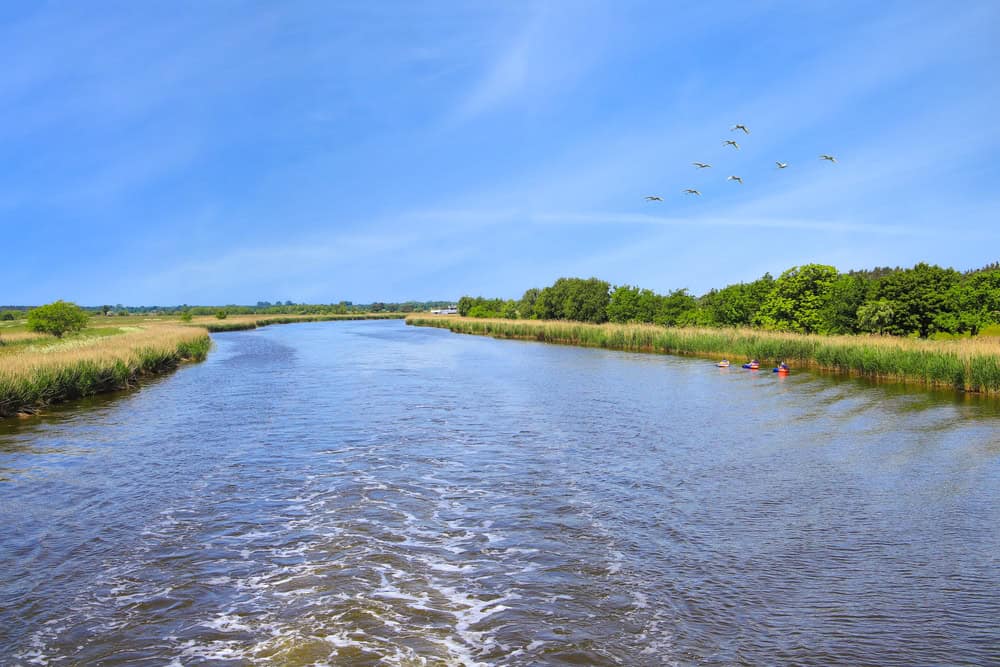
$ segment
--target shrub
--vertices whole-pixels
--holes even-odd
[[[191,322],[193,318],[192,314],[188,311],[186,311],[182,313],[180,317],[181,321],[186,322]]]
[[[225,310],[220,310],[216,312],[215,317],[220,320],[223,320],[227,318],[228,314]]]
[[[60,339],[66,333],[70,333],[82,330],[88,322],[88,316],[83,310],[73,303],[58,300],[58,301],[28,311],[27,326],[29,330],[45,333],[49,333]]]

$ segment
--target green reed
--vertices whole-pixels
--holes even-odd
[[[1000,342],[990,338],[937,341],[865,336],[828,336],[793,334],[747,329],[716,329],[659,327],[654,325],[588,324],[562,321],[505,320],[412,315],[407,318],[407,324],[446,328],[454,332],[630,351],[731,358],[734,363],[755,358],[767,366],[783,361],[798,367],[809,367],[876,378],[952,387],[960,390],[987,393],[1000,393]]]

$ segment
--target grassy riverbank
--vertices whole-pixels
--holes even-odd
[[[827,336],[781,333],[739,328],[718,329],[665,327],[653,325],[589,324],[561,321],[482,319],[441,316],[410,315],[406,324],[444,328],[460,333],[630,351],[695,355],[716,358],[728,357],[735,363],[755,357],[768,366],[783,360],[797,368],[808,367],[869,377],[953,388],[964,391],[1000,394],[1000,343],[996,338],[935,341],[905,338],[864,336]]]
[[[389,319],[403,319],[406,315],[399,313],[368,313],[364,314],[303,315],[273,316],[232,316],[222,320],[215,318],[198,318],[192,322],[193,326],[203,327],[210,332],[218,332],[248,330],[275,324],[285,324],[303,322],[354,320]]]
[[[11,346],[0,354],[0,417],[8,417],[20,413],[31,413],[49,404],[94,394],[133,386],[141,377],[156,374],[174,368],[183,361],[204,359],[210,347],[210,340],[206,330],[169,324],[156,324],[143,327],[129,327],[112,335],[80,335],[60,340],[48,338]]]
[[[86,329],[61,339],[27,330],[23,321],[6,323],[0,328],[0,418],[33,413],[50,404],[133,386],[143,377],[169,371],[184,361],[199,361],[205,358],[211,346],[209,332],[249,330],[269,325],[303,322],[372,319],[401,319],[404,315],[396,313],[372,313],[368,314],[295,315],[280,316],[236,315],[221,320],[213,316],[201,316],[184,323],[176,316],[131,317],[124,321],[118,318],[92,317]]]

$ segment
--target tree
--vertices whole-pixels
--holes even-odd
[[[609,291],[610,287],[609,283],[593,278],[588,279],[572,278],[560,278],[553,285],[542,290],[534,303],[534,315],[540,319],[563,319],[599,323],[607,321],[607,308],[610,298]]]
[[[658,302],[657,312],[653,320],[657,324],[672,326],[676,325],[681,321],[685,314],[696,309],[697,305],[695,298],[688,294],[686,289],[678,289],[663,297],[659,297]]]
[[[458,314],[463,317],[468,316],[470,311],[476,303],[474,298],[468,295],[460,297],[457,306]]]
[[[859,332],[858,317],[858,310],[864,304],[869,286],[868,282],[861,274],[841,274],[829,286],[824,305],[820,314],[822,322],[819,332],[827,334],[852,334]]]
[[[616,287],[611,293],[606,310],[608,318],[611,322],[622,323],[636,322],[645,323],[652,323],[656,317],[662,298],[650,290],[626,285]]]
[[[59,339],[66,333],[71,333],[82,330],[88,322],[88,315],[74,303],[59,300],[33,309],[28,312],[27,323],[28,330],[52,334]]]
[[[765,275],[754,282],[733,284],[717,291],[713,290],[701,298],[701,306],[707,313],[711,323],[726,326],[748,326],[755,323],[757,314],[762,305],[766,301],[774,287],[774,279],[768,272]]]
[[[225,310],[219,310],[215,313],[215,317],[220,320],[226,319],[228,315],[227,311]]]
[[[856,315],[857,324],[859,330],[874,333],[885,334],[891,323],[894,316],[894,312],[892,304],[884,298],[877,300],[865,303],[858,308]]]
[[[922,339],[937,331],[951,332],[956,324],[954,316],[956,305],[951,298],[950,290],[962,277],[956,270],[920,263],[911,268],[894,272],[875,282],[872,288],[872,300],[886,299],[892,305],[893,317],[886,329],[887,333],[904,336],[917,333]]]
[[[837,270],[831,266],[815,264],[809,264],[799,267],[793,267],[784,272],[775,282],[772,290],[756,315],[757,322],[769,329],[810,333],[822,331],[824,323],[822,312],[826,304],[830,287],[838,275]]]
[[[1000,269],[982,269],[964,277],[962,281],[952,286],[949,303],[954,304],[958,330],[967,331],[974,335],[978,334],[981,329],[1000,322]]]
[[[527,289],[518,304],[518,316],[523,319],[528,319],[534,317],[534,307],[539,295],[540,290],[536,288]]]

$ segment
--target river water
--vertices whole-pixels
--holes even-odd
[[[802,373],[786,377],[715,367],[703,360],[495,340],[407,326],[398,321],[299,324],[217,335],[210,358],[130,392],[58,408],[41,419],[0,423],[0,665],[861,665],[1000,665],[1000,413],[996,402]]]

